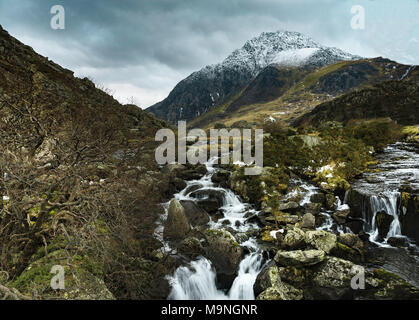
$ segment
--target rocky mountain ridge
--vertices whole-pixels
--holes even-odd
[[[297,66],[310,69],[320,67],[344,60],[353,60],[361,58],[335,48],[331,48],[320,45],[310,38],[297,32],[283,31],[276,32],[266,32],[246,42],[242,48],[236,50],[221,63],[205,67],[199,71],[193,73],[176,86],[165,100],[154,105],[147,109],[158,117],[175,123],[180,119],[191,120],[215,108],[239,92],[261,71],[270,64],[275,64],[285,66]]]

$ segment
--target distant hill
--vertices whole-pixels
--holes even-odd
[[[366,119],[382,117],[389,117],[394,120],[403,125],[413,125],[419,123],[419,70],[415,68],[402,80],[392,80],[379,83],[371,87],[351,92],[331,101],[321,104],[308,113],[295,120],[293,126],[316,126],[327,121],[337,121],[345,123],[352,119]]]
[[[266,121],[281,121],[290,123],[320,104],[357,89],[370,87],[383,81],[403,78],[410,66],[399,64],[391,60],[380,58],[366,59],[343,61],[322,67],[293,67],[273,64],[266,67],[239,93],[220,106],[197,118],[188,124],[192,127],[212,127],[217,121],[229,126],[238,121],[244,120],[251,124],[256,123],[261,124]]]

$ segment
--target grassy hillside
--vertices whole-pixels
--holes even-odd
[[[32,49],[16,40],[0,27],[0,147],[2,151],[0,157],[0,200],[0,296],[58,299],[165,298],[166,294],[159,291],[164,283],[162,278],[167,272],[165,264],[156,257],[156,251],[161,245],[153,236],[155,221],[161,212],[160,202],[166,200],[169,186],[168,177],[161,173],[154,160],[154,133],[166,123],[132,105],[124,106],[98,88],[90,80],[75,78],[72,72],[35,53]],[[50,288],[51,270],[52,265],[62,265],[65,271],[66,291],[55,291]]]
[[[200,127],[209,128],[218,122],[230,127],[235,122],[244,120],[251,124],[255,122],[260,125],[269,119],[285,123],[290,123],[297,118],[310,111],[318,105],[352,91],[356,89],[369,87],[382,81],[401,78],[409,66],[402,65],[387,59],[377,58],[352,61],[343,61],[332,65],[317,69],[287,68],[271,65],[264,70],[240,93],[221,106],[195,119],[189,123],[189,127]]]

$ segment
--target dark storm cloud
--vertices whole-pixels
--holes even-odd
[[[138,88],[142,96],[148,96],[141,104],[152,103],[163,97],[178,81],[191,72],[208,64],[219,62],[248,39],[262,32],[283,29],[299,31],[309,35],[319,42],[328,45],[337,46],[361,55],[391,55],[391,51],[385,53],[386,45],[381,48],[375,33],[386,33],[384,17],[374,18],[376,30],[361,32],[350,29],[350,7],[355,4],[365,5],[368,15],[382,6],[390,16],[393,10],[382,5],[385,1],[361,0],[357,1],[341,0],[197,0],[60,0],[0,0],[0,23],[18,38],[34,47],[34,49],[80,74],[90,74],[98,80],[128,93]],[[52,30],[50,26],[50,8],[56,4],[63,5],[66,11],[66,30]],[[403,0],[398,2],[397,7],[408,14],[413,11],[412,2],[418,7],[416,0]],[[392,35],[386,37],[391,40],[401,32],[396,24]],[[396,19],[403,29],[403,11]],[[393,58],[402,56],[404,52],[395,52]]]

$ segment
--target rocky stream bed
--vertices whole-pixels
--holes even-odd
[[[388,147],[376,157],[377,164],[350,184],[351,188],[342,197],[323,191],[321,187],[295,176],[291,180],[279,204],[280,214],[276,215],[268,208],[261,208],[243,201],[243,195],[235,192],[233,175],[238,166],[219,167],[216,158],[210,159],[205,166],[190,168],[176,164],[168,165],[166,169],[176,176],[178,191],[172,200],[164,204],[165,211],[154,234],[164,245],[161,252],[173,254],[179,261],[179,266],[174,273],[167,276],[171,289],[167,299],[263,299],[286,300],[315,299],[419,299],[419,251],[416,245],[419,241],[418,189],[419,161],[418,152],[413,145],[397,143]],[[360,289],[352,288],[351,281],[362,274],[364,280]],[[269,172],[269,168],[264,168],[264,173]]]

